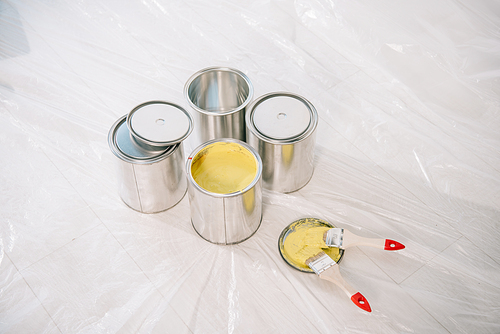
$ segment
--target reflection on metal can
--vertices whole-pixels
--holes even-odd
[[[247,136],[247,142],[258,151],[263,163],[263,184],[266,189],[286,193],[293,192],[305,186],[313,175],[314,165],[315,130],[318,122],[317,111],[311,103],[299,95],[285,92],[278,92],[261,96],[249,105],[246,116]]]
[[[142,104],[135,108],[128,114],[117,120],[110,130],[108,136],[108,143],[111,150],[118,159],[117,166],[120,196],[125,203],[133,209],[145,213],[153,213],[162,211],[172,207],[182,199],[187,190],[187,182],[183,166],[184,162],[182,140],[188,137],[192,129],[192,120],[189,114],[182,108],[172,103],[160,101],[151,101]]]
[[[184,94],[189,104],[195,111],[196,128],[202,143],[212,139],[225,138],[232,138],[246,141],[245,126],[245,111],[253,96],[253,87],[248,77],[240,71],[235,69],[220,67],[211,67],[199,71],[192,76],[185,85]]]

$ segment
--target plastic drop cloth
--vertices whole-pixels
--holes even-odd
[[[500,333],[500,100],[500,3],[493,0],[374,1],[320,0],[197,1],[161,0],[124,1],[70,0],[19,1],[0,1],[0,333]],[[239,245],[218,246],[201,239],[191,226],[187,195],[176,207],[158,214],[142,214],[129,209],[118,196],[115,158],[107,145],[107,133],[114,121],[144,101],[162,99],[188,107],[181,90],[192,73],[209,66],[227,66],[246,72],[255,87],[255,97],[274,91],[290,91],[309,99],[319,112],[314,176],[306,187],[288,195],[265,191],[263,221],[256,234]],[[348,248],[339,267],[345,279],[371,302],[372,314],[358,309],[336,285],[289,267],[279,255],[277,242],[282,229],[296,219],[315,216],[366,237],[390,238],[406,244],[404,251],[388,252],[366,247]],[[195,132],[185,143],[186,155],[199,144]]]

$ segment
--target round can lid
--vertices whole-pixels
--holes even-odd
[[[309,252],[315,249],[318,246],[310,246],[304,245],[305,247],[299,250],[292,246],[290,250],[290,245],[294,246],[294,244],[286,242],[288,237],[291,241],[295,236],[300,236],[310,228],[319,227],[334,228],[335,226],[328,222],[315,218],[305,218],[295,221],[283,229],[278,242],[279,250],[280,254],[287,264],[296,269],[303,272],[314,273],[314,272],[310,267],[305,264],[305,260],[299,255],[301,251]],[[342,260],[345,250],[333,247],[328,248],[330,249],[324,249],[325,253],[336,262],[338,263]]]
[[[173,145],[182,141],[189,136],[192,130],[193,124],[191,116],[182,108],[174,104],[162,101],[151,101],[142,104],[133,109],[129,114],[127,118],[129,129],[133,137],[140,143],[144,143],[151,146],[162,147]]]
[[[118,123],[114,131],[113,136],[113,141],[117,148],[126,156],[130,158],[135,159],[141,160],[148,159],[158,156],[165,152],[168,148],[158,151],[153,151],[144,149],[138,145],[134,143],[127,126],[126,119],[127,118],[123,117],[122,121]]]
[[[294,138],[303,134],[310,126],[312,115],[309,106],[302,101],[293,96],[283,95],[275,95],[268,98],[259,103],[253,113],[253,122],[257,130],[262,134],[267,137],[280,140]]]

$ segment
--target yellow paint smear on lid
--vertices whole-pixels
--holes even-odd
[[[316,255],[320,252],[323,251],[333,259],[333,260],[338,261],[340,260],[340,248],[332,247],[321,248],[327,246],[322,242],[324,232],[332,228],[333,227],[322,223],[318,220],[311,218],[306,218],[290,226],[290,230],[284,239],[282,252],[287,261],[295,267],[303,269],[310,269],[306,264],[306,260]],[[316,235],[321,241],[313,239],[311,235]]]
[[[233,193],[245,189],[255,178],[257,174],[257,161],[251,152],[240,144],[234,143],[218,142],[209,145],[199,152],[193,159],[191,167],[191,174],[196,183],[204,189],[213,193],[224,194]]]

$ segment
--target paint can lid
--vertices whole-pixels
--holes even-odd
[[[287,264],[296,269],[303,272],[314,273],[314,271],[306,264],[304,259],[299,255],[298,249],[294,249],[294,247],[289,248],[293,243],[289,244],[285,241],[289,236],[291,241],[294,236],[298,236],[305,231],[311,228],[316,227],[334,228],[335,226],[330,223],[320,219],[314,218],[304,218],[295,221],[284,228],[279,238],[278,245],[280,254]],[[330,258],[332,258],[335,262],[340,263],[344,254],[344,250],[339,248],[331,247],[330,249],[324,250]]]
[[[170,146],[181,142],[189,136],[193,129],[193,122],[190,114],[181,107],[172,103],[163,101],[148,101],[134,108],[127,116],[127,124],[131,135],[136,142],[144,148],[150,150],[156,150]]]
[[[283,142],[291,141],[302,138],[315,129],[317,122],[317,113],[312,104],[303,98],[295,94],[287,93],[272,93],[264,96],[255,101],[251,107],[249,115],[249,120],[255,131],[267,139]]]
[[[114,154],[123,160],[130,162],[144,161],[148,161],[162,155],[171,149],[171,147],[155,151],[142,148],[141,146],[136,144],[127,127],[126,119],[127,115],[125,115],[118,119],[111,128],[108,137],[108,142],[111,149]]]

